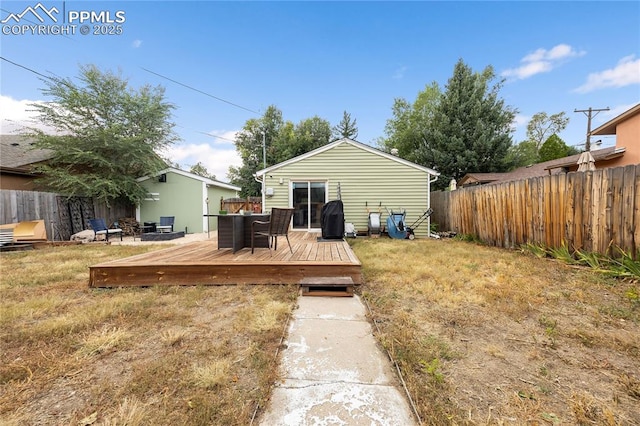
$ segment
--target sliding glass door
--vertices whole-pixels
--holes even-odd
[[[292,184],[292,198],[294,211],[293,220],[293,229],[321,229],[321,210],[326,201],[326,191],[327,187],[326,182],[310,181],[294,181]]]

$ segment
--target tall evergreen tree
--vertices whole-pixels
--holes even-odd
[[[356,119],[351,120],[351,114],[346,111],[343,112],[343,117],[338,125],[333,128],[333,135],[334,139],[346,138],[354,140],[358,137],[358,130],[356,122]]]
[[[55,134],[48,134],[37,128],[25,129],[24,134],[34,139],[36,148],[53,150],[53,158],[37,168],[42,174],[41,183],[53,190],[69,196],[90,196],[108,202],[121,198],[138,205],[146,195],[146,190],[136,179],[142,176],[154,174],[167,166],[160,153],[179,138],[173,131],[174,123],[170,122],[173,106],[165,100],[163,87],[145,85],[138,89],[131,88],[126,79],[111,72],[103,72],[93,65],[81,66],[77,81],[69,78],[42,80],[46,87],[42,92],[52,101],[30,105],[38,112],[38,120],[47,127],[55,129]]]
[[[445,90],[434,112],[431,125],[426,128],[416,157],[419,163],[437,170],[442,174],[435,186],[441,189],[447,186],[452,178],[459,179],[468,172],[500,172],[506,170],[505,156],[512,143],[511,127],[516,111],[505,105],[499,94],[503,81],[490,85],[495,76],[492,66],[485,68],[482,73],[476,73],[460,59],[455,66],[453,76],[449,79]]]

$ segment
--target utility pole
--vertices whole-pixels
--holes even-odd
[[[587,109],[579,110],[575,108],[574,112],[584,112],[588,119],[587,125],[587,129],[585,147],[585,151],[591,151],[590,135],[591,137],[591,123],[592,117],[594,117],[600,112],[605,111],[609,111],[610,109],[609,107],[601,109],[595,109],[590,107]],[[595,116],[591,114],[595,112]]]

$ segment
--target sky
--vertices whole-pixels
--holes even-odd
[[[51,100],[43,95],[41,76],[77,77],[80,65],[92,64],[122,75],[134,89],[147,84],[166,88],[166,100],[176,106],[172,119],[180,139],[165,155],[186,170],[199,161],[220,180],[227,181],[227,168],[241,164],[232,139],[250,118],[259,118],[270,104],[282,110],[283,118],[294,123],[317,115],[336,126],[346,110],[357,121],[358,141],[375,146],[392,114],[393,99],[402,98],[412,102],[423,88],[435,81],[444,90],[458,59],[479,73],[489,65],[504,82],[499,92],[506,105],[518,111],[514,124],[513,143],[525,141],[527,121],[539,111],[550,115],[564,111],[571,121],[559,136],[569,145],[585,144],[587,128],[587,114],[575,110],[611,108],[594,116],[592,130],[640,102],[640,2],[636,1],[500,1],[344,2],[90,1],[1,1],[0,6],[0,102],[1,134],[11,133],[34,116],[29,103]],[[615,137],[598,137],[602,147],[615,145]],[[37,24],[44,27],[45,34],[30,29]]]

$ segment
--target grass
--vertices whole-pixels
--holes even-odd
[[[638,393],[640,354],[640,311],[637,307],[637,281],[618,279],[584,268],[578,268],[548,258],[546,250],[536,247],[532,250],[512,251],[477,244],[470,238],[410,241],[382,239],[357,239],[351,246],[362,263],[366,283],[361,290],[379,330],[377,337],[397,361],[424,424],[435,425],[457,424],[481,425],[506,424],[640,424],[640,400]],[[561,248],[555,251],[559,258],[567,257],[568,250]]]
[[[277,376],[276,350],[280,342],[286,317],[295,305],[298,289],[288,286],[157,287],[146,288],[88,289],[88,266],[102,262],[138,254],[161,247],[89,245],[51,248],[26,252],[2,253],[0,261],[0,343],[0,425],[42,424],[159,425],[177,424],[190,425],[249,425],[257,405],[264,406]]]
[[[627,276],[622,280],[585,268],[568,265],[532,251],[509,251],[476,244],[472,238],[409,241],[380,238],[352,240],[353,249],[363,264],[365,283],[359,291],[369,306],[379,342],[397,362],[424,425],[565,424],[640,424],[640,340],[640,300],[637,281]],[[294,307],[298,289],[290,286],[215,286],[88,289],[88,265],[154,250],[159,247],[94,245],[2,254],[0,265],[0,425],[44,424],[157,425],[249,425],[257,406],[265,406],[277,376],[277,351],[286,318]]]

